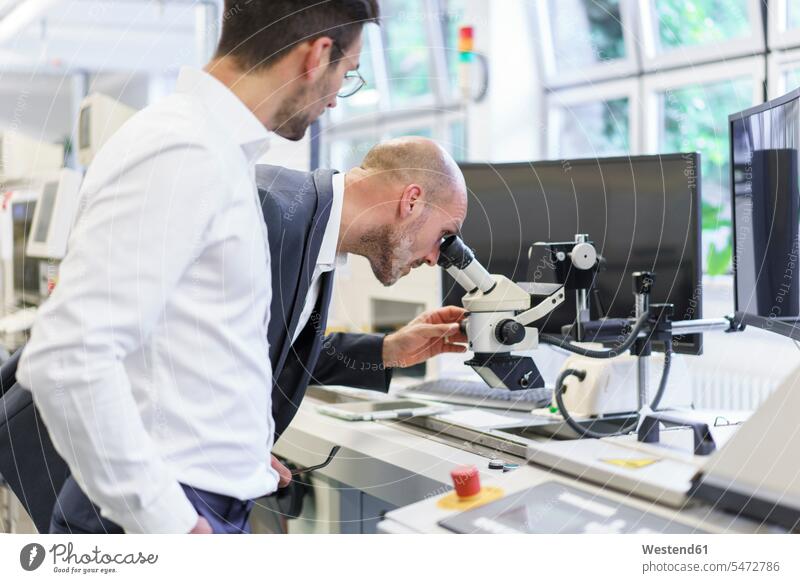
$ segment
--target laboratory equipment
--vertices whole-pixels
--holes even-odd
[[[126,121],[136,113],[135,109],[127,106],[108,96],[100,93],[92,93],[83,99],[80,107],[78,135],[78,158],[81,165],[88,166],[103,145]]]
[[[57,170],[63,166],[64,156],[64,147],[59,144],[51,144],[37,140],[15,130],[5,130],[0,133],[0,184],[7,186],[13,184],[31,181],[37,177]]]
[[[689,321],[702,318],[701,193],[700,154],[692,152],[671,154],[511,163],[469,163],[460,165],[469,193],[470,210],[459,233],[489,271],[518,282],[553,283],[547,265],[547,248],[530,248],[535,241],[571,241],[576,233],[589,233],[602,261],[596,274],[591,295],[586,299],[593,318],[627,318],[635,312],[635,298],[630,293],[630,274],[635,271],[656,272],[658,280],[650,295],[653,303],[674,304],[673,320]],[[560,334],[562,326],[572,324],[576,318],[574,302],[569,301],[536,324],[541,333]],[[702,334],[673,336],[673,349],[679,353],[699,354],[702,349]],[[446,274],[443,283],[444,304],[460,305],[461,290]]]
[[[44,259],[62,259],[66,253],[67,241],[77,209],[79,191],[82,179],[81,172],[66,168],[59,171],[52,179],[44,180],[33,216],[27,243],[26,252],[28,257]]]

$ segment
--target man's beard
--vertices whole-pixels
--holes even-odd
[[[426,221],[426,216],[421,216],[410,224],[406,230],[386,225],[372,228],[363,234],[360,239],[360,254],[366,256],[370,263],[374,275],[383,285],[388,286],[392,285],[405,274],[406,269],[415,268],[425,262],[421,259],[414,261],[412,248],[414,243],[413,233],[419,229]]]
[[[304,88],[296,94],[288,97],[282,102],[275,115],[275,133],[288,140],[297,141],[302,139],[307,129],[313,121],[309,112],[310,107],[306,103],[307,88]]]
[[[313,113],[319,101],[325,99],[332,91],[330,80],[330,73],[320,80],[319,86],[322,90],[316,99],[309,99],[310,88],[306,86],[298,90],[295,94],[288,97],[281,103],[275,115],[275,133],[286,139],[298,141],[303,138],[308,128],[314,121]]]

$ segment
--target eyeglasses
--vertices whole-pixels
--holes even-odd
[[[346,72],[341,88],[337,94],[337,97],[342,98],[347,98],[353,95],[363,88],[367,83],[361,74],[358,69],[357,69]]]

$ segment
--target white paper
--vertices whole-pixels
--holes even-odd
[[[478,428],[488,428],[500,426],[506,426],[519,423],[520,417],[506,416],[478,409],[465,409],[450,413],[439,415],[436,417],[445,421]]]

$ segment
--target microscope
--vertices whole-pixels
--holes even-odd
[[[575,242],[539,244],[547,247],[554,267],[562,283],[556,284],[515,283],[503,275],[492,275],[476,260],[472,252],[456,234],[443,238],[438,262],[467,292],[461,301],[468,312],[464,326],[473,358],[465,363],[473,368],[490,387],[518,390],[544,387],[544,381],[532,358],[514,355],[510,352],[536,349],[539,343],[538,330],[531,326],[564,303],[567,291],[575,291],[581,305],[587,304],[587,293],[598,266],[598,258],[595,248],[585,235],[578,235]],[[588,318],[588,305],[584,311]]]
[[[672,321],[673,304],[654,304],[650,300],[656,274],[644,271],[632,273],[633,291],[636,299],[634,317],[590,319],[589,300],[602,260],[588,234],[577,234],[572,242],[534,242],[529,252],[529,261],[535,253],[543,257],[555,280],[552,284],[522,282],[516,283],[501,275],[491,274],[476,260],[473,253],[456,234],[443,238],[438,263],[467,292],[461,299],[467,314],[462,325],[474,356],[464,363],[473,368],[490,387],[512,391],[544,387],[545,383],[533,359],[511,353],[536,349],[540,343],[553,345],[588,359],[611,359],[628,352],[637,359],[637,409],[639,418],[655,419],[658,415],[654,413],[663,397],[671,361],[673,335],[686,335],[721,330],[730,332],[743,330],[743,326],[731,317],[686,321]],[[564,327],[561,336],[540,335],[534,325],[565,302],[568,293],[573,294],[576,307],[576,319],[572,325]],[[603,437],[574,423],[564,403],[564,385],[569,376],[582,383],[586,379],[588,367],[563,368],[555,384],[554,399],[566,423],[584,437]],[[652,402],[648,396],[649,360],[655,345],[664,352],[664,363],[661,381]],[[600,343],[605,347],[601,350],[587,348],[576,343]]]

